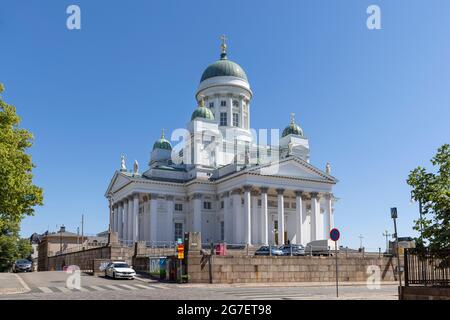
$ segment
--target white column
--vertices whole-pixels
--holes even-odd
[[[128,240],[131,241],[133,240],[133,208],[134,202],[133,204],[133,199],[131,196],[128,201],[128,228],[127,232],[128,236]]]
[[[261,221],[260,221],[258,213],[258,195],[259,195],[257,191],[253,191],[251,194],[251,236],[252,242],[253,244],[257,244],[261,243],[261,239],[260,232],[261,228],[259,226]]]
[[[330,193],[328,194],[327,194],[325,198],[326,200],[326,210],[327,214],[326,223],[326,228],[325,230],[327,239],[329,239],[330,230],[333,228],[334,228],[334,222],[332,208],[332,194]]]
[[[225,192],[223,195],[224,206],[223,210],[224,218],[225,240],[225,242],[230,243],[234,242],[233,241],[233,220],[232,211],[230,210],[229,201],[229,192]]]
[[[117,206],[118,205],[114,204],[112,206],[112,224],[111,228],[112,232],[116,232],[117,230]]]
[[[278,199],[278,245],[283,245],[285,242],[284,234],[285,230],[284,221],[284,189],[277,189]]]
[[[269,230],[268,211],[267,196],[268,188],[266,187],[262,187],[260,188],[261,194],[261,221],[262,219],[261,228],[262,236],[261,240],[264,245],[268,245],[269,241],[268,240]]]
[[[244,101],[247,107],[247,128],[250,129],[251,129],[250,122],[250,100],[249,100],[245,98]]]
[[[156,244],[157,238],[157,232],[158,228],[157,221],[158,209],[157,205],[158,194],[150,194],[150,240],[151,244]]]
[[[121,200],[118,204],[118,234],[119,240],[122,240],[123,238],[123,203]]]
[[[303,191],[297,191],[295,192],[296,196],[296,220],[295,218],[296,224],[296,232],[297,230],[296,239],[296,243],[304,245],[303,226],[303,219],[304,221],[303,214],[304,216],[303,210],[302,195]]]
[[[243,101],[243,97],[240,97],[239,100],[239,111],[240,115],[239,116],[240,120],[239,127],[244,128],[245,128],[244,121],[244,114]]]
[[[236,244],[241,242],[241,236],[240,231],[241,223],[243,222],[240,221],[241,215],[241,193],[240,189],[236,189],[232,191],[233,211],[233,243]]]
[[[168,234],[167,239],[169,241],[175,241],[174,230],[174,221],[173,217],[174,213],[174,196],[170,195],[166,195],[167,205],[167,225],[166,229]]]
[[[233,108],[232,101],[233,99],[231,94],[230,93],[227,97],[227,110],[228,110],[227,114],[228,118],[227,123],[229,127],[233,126]]]
[[[142,229],[141,240],[144,241],[149,241],[149,206],[148,195],[147,195],[143,197],[144,204],[143,202],[143,210],[142,225]]]
[[[319,217],[320,213],[320,199],[318,193],[311,193],[311,241],[318,240],[322,239],[320,232]]]
[[[244,239],[246,244],[250,245],[252,241],[252,240],[251,236],[252,232],[251,205],[251,186],[244,186],[244,202],[245,222],[245,237]]]
[[[220,107],[219,94],[215,94],[214,97],[214,103],[215,119],[220,125]]]
[[[133,233],[132,231],[133,236],[132,238],[134,242],[138,241],[139,237],[139,194],[134,194],[133,199],[133,217],[132,215],[133,221]]]
[[[123,240],[127,241],[128,239],[129,241],[128,234],[128,222],[129,224],[128,217],[128,199],[124,199],[123,204]]]
[[[193,226],[194,232],[201,232],[202,230],[202,194],[198,193],[197,193],[193,195],[193,208],[194,206],[193,215]]]

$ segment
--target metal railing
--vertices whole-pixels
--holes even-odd
[[[406,249],[404,253],[405,286],[416,285],[426,286],[449,287],[450,285],[450,249],[446,249],[433,252],[428,250],[410,249]]]

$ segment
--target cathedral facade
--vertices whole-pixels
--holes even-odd
[[[290,122],[279,137],[278,130],[261,130],[257,132],[250,126],[250,107],[253,94],[245,71],[236,63],[228,59],[226,45],[223,38],[220,59],[208,66],[203,73],[195,96],[198,106],[193,111],[187,127],[171,134],[174,141],[181,137],[182,142],[173,147],[163,132],[160,139],[154,143],[148,167],[141,173],[136,160],[132,170],[128,170],[123,155],[120,169],[114,173],[105,195],[110,201],[110,225],[123,244],[144,241],[149,245],[160,245],[172,243],[183,236],[184,232],[201,232],[203,243],[220,242],[251,245],[295,243],[304,245],[311,241],[328,238],[329,230],[333,227],[335,198],[331,190],[337,181],[330,173],[329,165],[322,171],[310,163],[308,140],[292,114]],[[270,134],[270,143],[265,142]]]

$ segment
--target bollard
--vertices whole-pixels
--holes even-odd
[[[381,258],[381,248],[377,248],[379,249],[379,258]]]

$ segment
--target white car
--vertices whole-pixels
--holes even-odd
[[[105,269],[105,276],[107,277],[111,277],[114,279],[124,278],[125,279],[134,279],[136,273],[133,268],[126,263],[124,262],[110,262]]]

